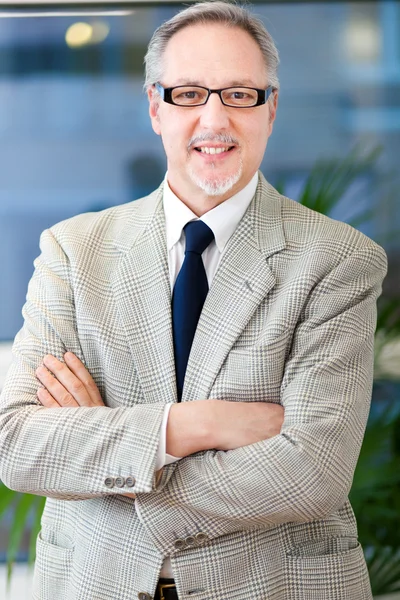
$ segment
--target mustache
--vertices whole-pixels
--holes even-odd
[[[187,149],[190,150],[197,145],[202,142],[207,142],[205,141],[220,143],[228,145],[239,145],[238,140],[229,134],[215,134],[210,132],[208,133],[201,134],[193,137],[189,140]]]

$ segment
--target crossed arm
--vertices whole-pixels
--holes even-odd
[[[283,407],[274,403],[222,402],[212,399],[172,405],[170,412],[166,435],[166,452],[175,456],[185,457],[200,451],[212,449],[223,450],[230,450],[272,437],[280,432],[284,414]],[[79,358],[68,351],[64,356],[64,363],[51,355],[46,355],[41,366],[36,371],[36,376],[43,386],[38,389],[37,396],[43,406],[49,408],[71,408],[104,406],[99,390],[91,375]],[[128,494],[126,496],[135,497],[135,494]]]

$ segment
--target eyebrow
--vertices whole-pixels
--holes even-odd
[[[257,88],[257,86],[251,81],[247,79],[242,80],[235,80],[230,82],[223,86],[223,88],[228,87],[238,87],[242,86],[247,87]],[[180,85],[188,85],[195,86],[208,87],[199,81],[199,80],[187,78],[180,78],[176,80],[175,86]]]

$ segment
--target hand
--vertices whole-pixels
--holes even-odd
[[[210,399],[176,404],[171,407],[167,425],[166,452],[175,456],[184,457],[199,451],[211,449],[230,450],[255,443],[272,437],[279,434],[284,420],[284,410],[282,406],[275,403],[261,402],[232,402]]]
[[[52,355],[46,355],[43,360],[43,365],[36,370],[36,376],[45,388],[39,388],[37,395],[39,400],[44,407],[51,408],[76,407],[93,407],[104,406],[100,393],[95,382],[82,362],[73,353],[67,352],[64,356],[65,364]],[[136,498],[135,494],[127,493],[122,495],[132,498]]]
[[[36,370],[36,375],[40,382],[43,384],[44,388],[39,388],[37,395],[40,402],[47,408],[68,407],[74,407],[83,406],[87,407],[104,406],[104,404],[96,384],[88,371],[82,362],[73,353],[67,352],[64,356],[65,364],[51,355],[46,355],[43,360],[43,365]]]

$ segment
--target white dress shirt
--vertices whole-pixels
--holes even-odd
[[[203,261],[208,282],[210,288],[227,243],[234,232],[247,209],[255,193],[258,181],[258,174],[256,173],[248,184],[239,192],[216,207],[202,215],[200,219],[213,231],[214,239],[202,254]],[[165,216],[169,271],[171,290],[171,296],[176,279],[184,260],[185,248],[185,235],[183,228],[188,222],[199,219],[172,191],[168,183],[168,172],[164,180],[163,203]],[[180,459],[166,453],[166,431],[169,413],[172,403],[168,403],[165,408],[161,430],[156,465],[156,470]],[[174,578],[170,561],[168,557],[163,564],[160,577],[167,578]],[[140,518],[139,512],[136,505],[136,509]]]

